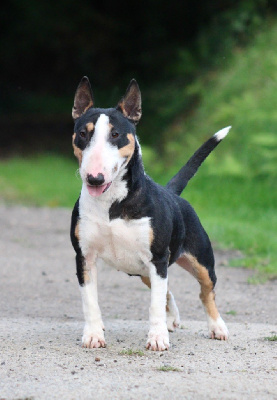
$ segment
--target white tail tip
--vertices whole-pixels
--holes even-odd
[[[226,127],[222,129],[216,133],[215,132],[214,137],[218,142],[222,140],[223,140],[228,133],[231,128],[231,126],[227,126],[229,127]]]

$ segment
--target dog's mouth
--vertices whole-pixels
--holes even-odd
[[[101,195],[106,192],[109,188],[111,186],[112,182],[107,183],[109,184],[105,184],[98,186],[100,185],[91,185],[87,184],[87,188],[89,193],[92,197],[97,197]]]

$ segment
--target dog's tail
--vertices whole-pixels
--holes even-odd
[[[198,169],[206,158],[211,152],[225,137],[228,133],[231,128],[231,126],[224,128],[216,133],[201,146],[193,155],[189,160],[170,181],[167,183],[166,188],[174,192],[175,194],[180,195],[187,185],[189,181],[196,173]]]

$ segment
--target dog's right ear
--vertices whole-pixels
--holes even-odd
[[[132,79],[128,87],[124,97],[121,99],[117,106],[117,110],[118,110],[123,113],[124,116],[130,120],[136,125],[139,121],[141,117],[142,113],[141,104],[141,93],[138,85],[135,79]]]
[[[74,120],[79,117],[83,114],[91,107],[94,105],[94,101],[92,92],[89,80],[86,76],[84,76],[78,86],[75,94],[74,103],[72,111],[72,116]]]

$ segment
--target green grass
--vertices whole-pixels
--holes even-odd
[[[78,197],[81,186],[81,180],[76,173],[78,164],[73,157],[69,159],[53,155],[42,155],[42,156],[25,159],[23,158],[15,158],[0,162],[0,198],[10,203],[16,203],[29,204],[37,206],[62,207],[73,207],[74,204]]]
[[[231,315],[236,316],[237,314],[237,312],[233,310],[231,310],[225,313],[228,315]]]
[[[158,371],[169,372],[171,371],[176,372],[181,372],[181,370],[179,368],[168,365],[163,365],[165,366],[162,366],[156,369],[160,370]]]
[[[141,357],[145,355],[143,351],[139,350],[128,349],[124,350],[123,350],[118,354],[122,355],[135,356],[139,356]]]
[[[266,337],[265,336],[265,340],[270,341],[277,341],[277,335],[272,335],[274,336]]]

